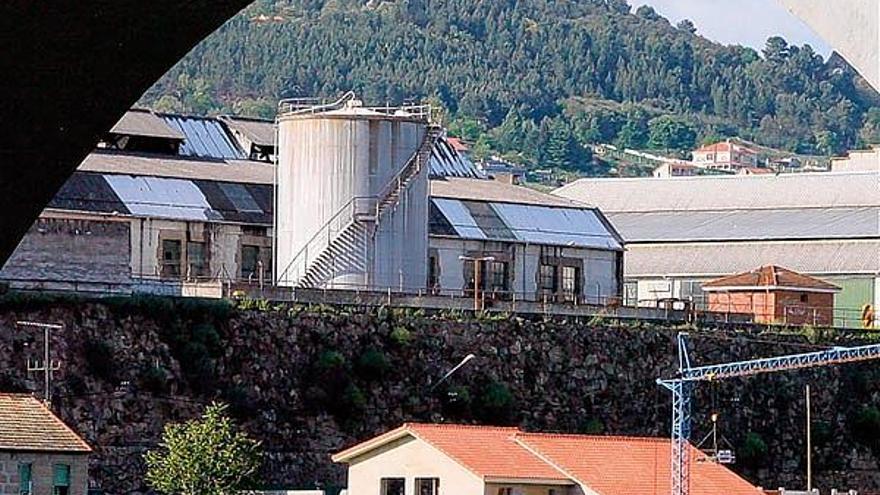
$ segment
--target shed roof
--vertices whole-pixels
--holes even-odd
[[[508,184],[499,181],[458,177],[444,177],[431,180],[431,196],[441,198],[484,201],[506,203],[576,208],[589,207],[588,203],[580,202],[544,193],[522,186]]]
[[[111,129],[109,133],[123,135],[142,136],[176,140],[184,140],[184,134],[168,125],[162,117],[147,109],[131,109],[125,113],[117,123]]]
[[[78,168],[79,171],[176,178],[197,179],[269,185],[273,184],[274,176],[274,166],[266,163],[247,160],[211,160],[157,155],[135,154],[112,151],[97,151],[88,155]]]
[[[184,135],[184,141],[180,148],[179,153],[184,156],[213,159],[246,159],[245,155],[220,121],[214,118],[171,114],[160,114],[168,125],[176,129]]]
[[[270,147],[275,147],[275,128],[274,121],[252,118],[225,115],[218,118],[229,127],[229,128],[240,133],[253,143],[259,146]]]
[[[837,292],[841,288],[813,277],[795,272],[788,269],[773,265],[767,265],[757,269],[720,278],[703,284],[703,290],[708,292],[715,291],[743,291],[766,290],[795,290],[801,292]]]
[[[44,405],[30,394],[0,393],[0,450],[15,451],[30,451],[76,453],[90,453],[91,449],[75,432],[66,425]]]
[[[595,205],[607,214],[619,212],[675,212],[701,210],[723,210],[876,206],[880,205],[880,190],[876,187],[880,174],[876,171],[860,172],[833,172],[767,175],[747,175],[617,179],[613,178],[581,179],[553,191],[554,195]]]
[[[451,138],[441,138],[436,140],[432,153],[430,161],[430,175],[433,177],[455,177],[478,178],[485,178],[485,174],[478,169],[469,158],[460,152],[455,146]]]

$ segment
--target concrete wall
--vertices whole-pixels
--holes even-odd
[[[43,453],[18,453],[2,452],[0,456],[0,495],[21,495],[19,472],[19,464],[26,463],[31,463],[32,490],[31,495],[53,495],[54,469],[54,464],[64,464],[70,466],[70,480],[69,495],[86,495],[88,487],[88,456],[82,455],[49,454]]]
[[[581,302],[593,304],[605,302],[617,297],[621,288],[616,275],[616,262],[617,252],[578,248],[532,245],[508,242],[469,240],[432,236],[429,240],[429,253],[439,260],[439,294],[459,295],[472,289],[465,282],[465,263],[459,256],[494,256],[496,260],[509,262],[510,291],[519,299],[537,300],[539,266],[543,261],[552,264],[568,260],[580,268]]]
[[[348,468],[348,495],[380,495],[381,478],[405,478],[405,495],[418,495],[415,491],[415,478],[440,478],[440,494],[477,494],[483,492],[483,481],[468,470],[427,444],[410,436],[354,460]]]

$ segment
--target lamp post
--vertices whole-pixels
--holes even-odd
[[[464,366],[470,361],[477,357],[473,354],[469,354],[460,361],[457,365],[452,368],[446,373],[429,389],[429,393],[434,391],[439,385],[443,383],[456,372]]]
[[[483,309],[483,304],[481,304],[480,292],[481,280],[481,266],[482,262],[490,262],[496,259],[492,256],[480,256],[474,257],[462,255],[458,259],[465,261],[469,261],[474,263],[474,311],[479,311]]]

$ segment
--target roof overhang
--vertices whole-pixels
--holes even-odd
[[[705,292],[755,292],[780,291],[797,292],[820,293],[826,293],[831,294],[840,292],[841,288],[826,288],[804,287],[790,286],[768,285],[762,286],[727,286],[719,287],[705,286],[701,289]]]
[[[331,456],[332,461],[338,463],[348,463],[354,459],[370,452],[389,443],[408,437],[417,438],[405,427],[401,427],[374,438],[337,453]]]
[[[508,484],[537,485],[570,486],[578,485],[574,480],[565,478],[554,479],[548,478],[515,478],[505,477],[487,476],[482,479],[487,483]]]

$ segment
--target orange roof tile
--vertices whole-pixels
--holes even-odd
[[[85,453],[91,452],[91,448],[71,429],[67,426],[44,405],[30,394],[0,393],[0,450]]]
[[[703,284],[704,290],[723,289],[729,290],[733,288],[740,290],[766,289],[829,292],[839,291],[840,287],[810,276],[802,274],[777,266],[770,265],[761,267],[755,270],[716,279]]]
[[[533,434],[525,433],[517,436],[518,441],[546,460],[556,465],[581,484],[600,495],[664,495],[670,492],[671,472],[671,455],[670,440],[664,439],[570,435]],[[694,495],[755,495],[761,493],[758,489],[722,465],[707,461],[705,455],[691,446],[691,476],[690,493]]]
[[[455,137],[447,137],[447,142],[452,146],[454,150],[460,153],[463,152],[468,152],[470,148],[466,143],[459,138]]]

